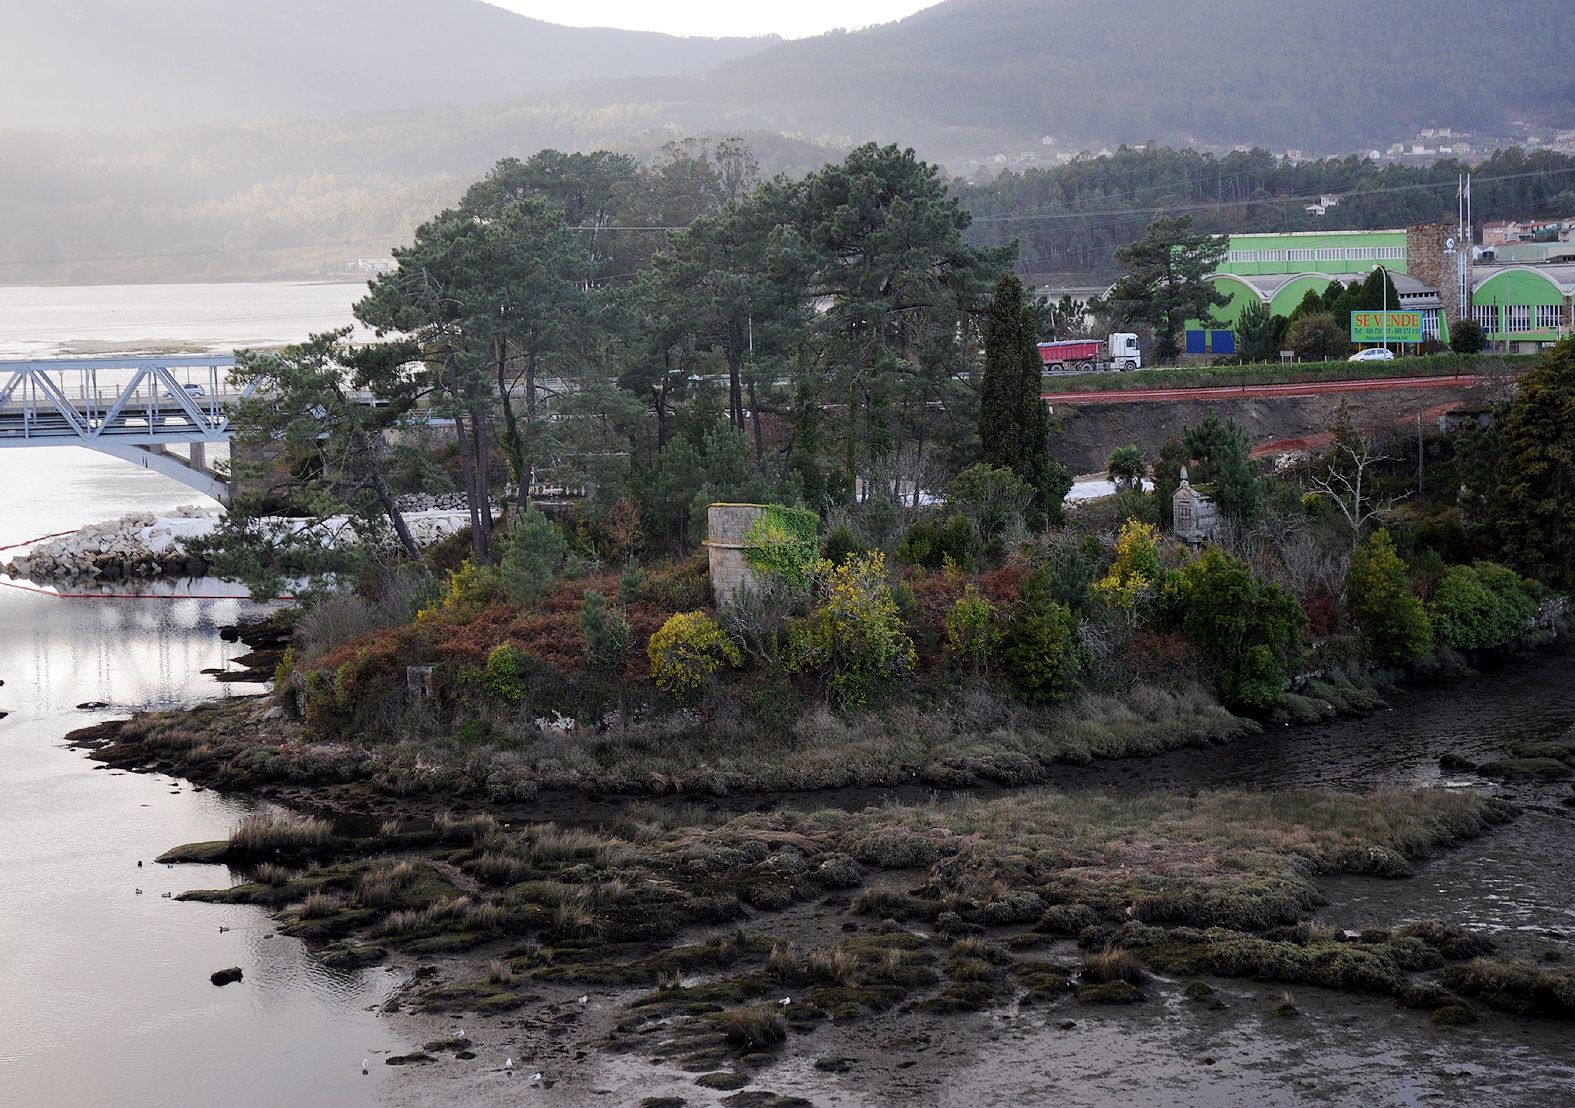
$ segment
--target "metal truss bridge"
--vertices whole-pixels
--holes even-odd
[[[0,449],[74,445],[89,448],[169,476],[225,504],[231,492],[226,477],[207,467],[207,446],[228,443],[232,433],[229,409],[250,395],[255,384],[239,389],[229,383],[232,356],[120,357],[0,361]],[[185,456],[170,451],[177,446],[186,448]]]

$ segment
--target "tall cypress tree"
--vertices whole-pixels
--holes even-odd
[[[1042,364],[1037,345],[1039,309],[1027,299],[1019,278],[1007,273],[998,281],[985,330],[985,369],[981,389],[979,433],[986,463],[1012,470],[1035,490],[1028,521],[1035,530],[1042,529],[1046,522],[1059,520],[1061,501],[1070,485],[1070,474],[1049,456],[1049,412],[1041,396]]]
[[[1024,405],[1022,401],[1023,331],[1024,290],[1020,280],[1012,273],[999,278],[990,307],[984,336],[985,366],[981,389],[979,432],[985,463],[1019,472],[1024,452],[1021,431]]]

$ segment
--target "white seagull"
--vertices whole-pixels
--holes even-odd
[[[785,1007],[791,1005],[791,999],[789,996],[785,996],[778,1002],[780,1006]]]

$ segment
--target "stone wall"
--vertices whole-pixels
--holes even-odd
[[[708,506],[708,531],[704,544],[708,550],[710,576],[715,604],[722,606],[742,584],[754,584],[755,576],[745,557],[744,538],[749,529],[764,513],[765,505],[717,503]]]

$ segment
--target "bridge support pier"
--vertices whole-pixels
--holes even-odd
[[[230,504],[231,486],[203,465],[204,451],[201,443],[193,443],[190,461],[156,447],[97,443],[90,443],[91,449],[174,479],[226,506]]]

